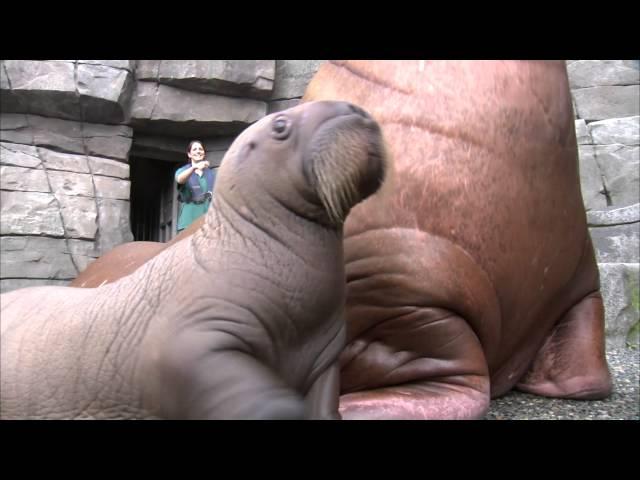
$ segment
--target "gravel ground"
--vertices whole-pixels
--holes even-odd
[[[490,409],[484,419],[491,420],[550,420],[554,419],[569,420],[640,420],[640,350],[623,347],[609,347],[607,351],[607,359],[614,383],[614,391],[609,398],[599,401],[584,401],[555,399],[542,397],[515,391],[510,392],[500,398],[492,400]]]

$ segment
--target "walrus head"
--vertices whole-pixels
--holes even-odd
[[[272,200],[303,217],[331,227],[340,227],[352,207],[376,191],[383,181],[386,168],[386,154],[380,126],[361,108],[346,102],[320,101],[307,103],[265,117],[247,129],[235,140],[222,162],[218,175],[215,194],[233,205],[253,212],[269,205]]]

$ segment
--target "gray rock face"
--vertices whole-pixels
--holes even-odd
[[[279,100],[293,99],[302,97],[308,84],[313,76],[317,71],[324,60],[276,60],[275,86],[271,97],[272,101]]]
[[[605,335],[608,343],[623,346],[632,328],[637,324],[640,317],[639,298],[639,289],[640,267],[639,263],[603,263],[599,265],[601,289],[605,308]]]
[[[59,206],[53,194],[36,192],[20,192],[0,191],[0,235],[48,235],[60,238],[64,235],[64,231],[59,213]]]
[[[77,69],[77,78],[78,92],[80,96],[81,114],[79,119],[86,122],[105,123],[119,123],[127,120],[130,104],[135,82],[132,74],[129,70],[94,64],[78,64]]]
[[[275,72],[275,60],[244,60],[240,61],[226,60],[138,60],[136,75],[138,80],[147,81],[154,81],[158,83],[196,92],[217,94],[229,96],[239,96],[260,99],[268,99],[273,89]]]
[[[593,146],[589,145],[579,145],[579,170],[582,195],[586,211],[595,210],[603,210],[607,208],[607,197],[605,194],[605,190],[603,177],[595,158],[595,150]]]
[[[82,155],[58,152],[45,148],[38,147],[37,150],[37,154],[42,161],[47,170],[56,170],[69,172],[86,173],[90,173],[87,160],[88,156]]]
[[[640,222],[640,203],[638,203],[625,207],[612,209],[604,211],[591,211],[587,212],[587,221],[589,226],[601,226],[627,224],[627,223]]]
[[[97,209],[96,200],[91,197],[71,196],[67,195],[57,194],[55,197],[59,204],[59,210],[62,217],[66,234],[69,238],[90,239],[94,239],[98,228],[97,217]]]
[[[125,120],[134,84],[132,74],[130,70],[97,64],[97,62],[53,61],[3,60],[2,65],[3,76],[1,88],[3,112],[27,113],[71,120],[105,123],[119,123]]]
[[[633,263],[637,262],[638,253],[640,250],[640,223],[634,223],[611,226],[602,226],[589,229],[594,246],[597,261],[601,263]]]
[[[586,123],[583,119],[575,120],[576,137],[578,145],[592,144],[593,142],[590,131],[587,127]]]
[[[579,151],[581,186],[585,208],[589,210],[602,210],[612,206],[621,207],[637,203],[640,197],[640,182],[639,178],[640,156],[639,147],[630,147],[622,145],[580,145]]]
[[[135,72],[135,66],[136,62],[133,60],[77,60],[78,64],[98,65],[127,70],[127,71],[131,72]]]
[[[640,112],[640,85],[630,85],[628,86],[601,86],[578,89],[572,91],[578,116],[588,122],[617,117],[622,117],[637,116]]]
[[[31,168],[35,168],[41,165],[41,161],[39,157],[36,147],[29,145],[11,144],[13,143],[0,142],[0,164],[18,166]]]
[[[8,166],[0,166],[0,189],[5,190],[32,192],[50,192],[49,185],[45,171],[41,169],[28,168]]]
[[[130,182],[126,180],[96,175],[94,176],[95,190],[95,196],[101,198],[119,199],[124,200],[129,200],[130,196]]]
[[[223,135],[236,135],[249,125],[263,117],[267,110],[265,102],[206,94],[178,89],[170,86],[146,82],[139,82],[131,113],[131,123],[137,131],[154,134],[188,137]]]
[[[604,180],[612,206],[624,206],[636,204],[640,198],[640,147],[629,147],[621,145],[597,145],[594,147],[595,155],[595,159],[602,173]]]
[[[640,83],[640,61],[636,60],[577,60],[570,63],[567,61],[567,69],[570,81],[570,86],[572,89],[607,85],[631,85]]]
[[[636,146],[640,144],[640,116],[631,116],[633,117],[615,118],[589,123],[588,128],[590,134],[593,139],[593,143],[600,144],[621,144],[631,146]]]
[[[121,162],[95,157],[88,157],[88,164],[91,172],[95,175],[99,175],[124,179],[128,179],[130,175],[130,169],[129,165]]]
[[[130,242],[134,240],[130,225],[130,206],[129,202],[121,200],[105,198],[99,198],[97,201],[99,224],[99,233],[96,242],[96,250],[102,254],[123,243]]]
[[[53,192],[57,195],[82,196],[87,197],[91,197],[95,196],[91,174],[76,173],[60,171],[49,171],[47,173]]]
[[[43,117],[35,115],[13,114],[1,114],[0,119],[0,139],[4,142],[44,147],[58,151],[96,156],[126,161],[131,147],[133,130],[129,127],[122,125],[83,124],[78,122]]]
[[[4,278],[31,278],[72,280],[77,274],[67,243],[64,239],[58,239],[43,237],[9,237],[0,237],[0,250],[3,254],[0,258],[0,264]]]
[[[296,106],[302,101],[298,98],[294,98],[296,99],[277,100],[269,103],[268,114],[272,113],[285,110]]]

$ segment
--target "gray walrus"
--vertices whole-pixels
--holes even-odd
[[[380,191],[353,209],[345,224],[345,256],[347,280],[347,346],[341,357],[341,412],[344,418],[480,418],[486,413],[491,397],[500,396],[512,388],[547,396],[579,399],[603,398],[611,393],[611,381],[604,353],[604,320],[598,273],[581,198],[573,111],[565,64],[561,61],[336,61],[323,64],[308,86],[303,100],[344,100],[365,108],[380,123],[389,147],[389,173]]]
[[[130,275],[100,288],[32,287],[1,295],[1,381],[0,410],[2,418],[108,418],[263,419],[338,418],[338,356],[344,345],[344,272],[342,250],[342,223],[352,206],[377,190],[385,174],[384,146],[378,125],[360,109],[344,102],[313,102],[265,117],[239,135],[223,160],[215,187],[215,202],[200,228],[185,241],[177,242]]]

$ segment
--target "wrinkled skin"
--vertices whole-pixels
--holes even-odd
[[[0,415],[4,418],[109,418],[266,419],[338,418],[339,372],[338,357],[344,346],[344,262],[342,252],[342,222],[352,206],[377,190],[385,175],[384,147],[378,126],[363,111],[343,102],[314,102],[266,117],[240,134],[223,160],[215,187],[215,200],[198,229],[190,236],[169,246],[131,274],[99,288],[33,287],[2,294],[0,315],[1,369]]]
[[[115,281],[131,273],[146,262],[177,242],[190,236],[201,227],[206,217],[202,216],[168,242],[138,241],[128,242],[115,247],[94,261],[75,278],[68,286],[83,288],[95,288]]]
[[[580,399],[604,398],[611,393],[611,382],[604,353],[604,319],[598,272],[588,231],[580,189],[572,104],[564,62],[522,61],[340,61],[324,63],[309,85],[303,100],[345,100],[363,107],[381,124],[389,149],[389,173],[381,190],[351,211],[344,228],[347,283],[347,346],[341,357],[341,391],[340,410],[344,419],[478,419],[486,413],[491,399],[513,388],[545,396]]]

